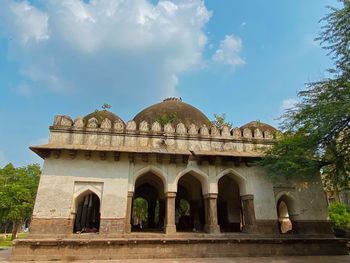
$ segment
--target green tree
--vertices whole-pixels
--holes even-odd
[[[317,40],[321,42],[322,47],[327,50],[334,61],[334,68],[328,70],[329,77],[322,80],[308,84],[306,89],[298,93],[300,101],[292,108],[287,110],[282,117],[282,127],[284,133],[262,161],[271,175],[275,177],[282,174],[290,176],[310,175],[320,171],[336,193],[340,190],[349,188],[350,162],[350,39],[350,0],[340,0],[341,8],[328,7],[331,12],[320,21],[325,23]]]
[[[222,129],[224,125],[229,126],[227,127],[232,128],[233,124],[232,123],[227,121],[226,118],[226,117],[225,113],[221,113],[223,114],[214,114],[214,120],[212,121],[212,125],[216,126],[218,129]]]
[[[334,230],[335,229],[350,229],[350,209],[347,205],[339,203],[334,203],[330,205],[329,210],[329,215],[331,224]]]
[[[110,104],[106,103],[105,103],[100,107],[104,110],[108,110],[111,109],[112,106]]]
[[[11,163],[0,169],[0,220],[3,222],[12,222],[13,226],[12,235],[12,240],[16,237],[19,226],[27,219],[31,216],[34,204],[40,175],[40,167],[38,164],[34,164],[23,167],[15,168]]]
[[[156,120],[163,126],[169,123],[172,124],[176,122],[178,118],[176,112],[171,112],[173,113],[166,113],[158,116],[158,118]]]

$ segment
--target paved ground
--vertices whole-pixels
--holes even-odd
[[[0,262],[2,262],[9,258],[11,251],[11,249],[4,248],[0,248]]]
[[[225,258],[214,258],[206,259],[202,258],[196,259],[142,259],[136,260],[132,259],[128,260],[121,260],[99,261],[98,260],[90,261],[88,262],[95,263],[104,263],[102,262],[111,263],[155,263],[153,262],[162,263],[307,263],[350,263],[350,254],[345,256],[311,256],[289,257],[247,257]],[[13,261],[7,261],[11,253],[11,249],[0,249],[0,262],[4,262],[13,263]],[[40,263],[52,263],[52,261],[40,261]],[[77,263],[82,263],[87,261],[80,261],[73,261]],[[65,260],[64,262],[73,262]]]

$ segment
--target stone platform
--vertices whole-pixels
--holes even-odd
[[[347,254],[346,244],[348,240],[329,237],[315,236],[274,236],[274,237],[243,235],[245,234],[231,235],[219,235],[215,236],[206,234],[184,234],[171,236],[159,234],[139,234],[109,238],[104,238],[96,234],[94,235],[81,235],[63,239],[55,238],[50,238],[20,239],[16,240],[12,253],[11,260],[82,260],[87,260],[134,259],[167,258],[200,258],[258,256],[291,256],[322,255],[342,255]]]

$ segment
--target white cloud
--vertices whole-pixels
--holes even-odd
[[[284,111],[294,108],[298,102],[296,99],[291,98],[283,100],[281,106],[281,110]]]
[[[44,13],[32,6],[26,1],[20,2],[16,2],[8,0],[4,0],[2,7],[0,11],[1,22],[5,24],[11,25],[11,27],[5,27],[5,33],[11,37],[18,38],[14,40],[19,41],[22,45],[26,45],[31,41],[40,42],[49,39],[48,26],[48,16]]]
[[[178,77],[181,72],[193,69],[200,68],[203,63],[202,53],[207,42],[207,38],[203,30],[211,16],[211,12],[207,10],[202,0],[182,0],[170,1],[160,0],[155,6],[146,0],[133,1],[115,0],[92,0],[87,3],[80,0],[62,0],[42,1],[40,9],[26,1],[20,2],[13,0],[3,0],[0,12],[0,32],[9,39],[9,58],[19,63],[21,74],[30,79],[38,87],[49,88],[60,91],[64,90],[79,89],[94,93],[104,91],[126,92],[130,94],[137,94],[141,92],[148,92],[159,96],[174,95]]]
[[[233,67],[240,65],[245,64],[245,60],[240,57],[240,53],[242,48],[242,42],[240,38],[233,35],[226,35],[224,39],[220,42],[220,45],[213,55],[212,59],[217,62],[221,62],[222,63],[227,64]]]

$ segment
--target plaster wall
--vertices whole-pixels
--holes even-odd
[[[315,175],[312,177],[310,177],[306,180],[299,179],[291,181],[292,180],[282,180],[274,185],[276,204],[282,196],[287,196],[288,200],[287,204],[290,215],[294,220],[327,220],[328,216],[326,195],[323,189],[322,183],[319,175]]]
[[[297,204],[299,214],[295,215],[297,220],[327,220],[328,215],[327,206],[326,196],[323,190],[322,184],[320,178],[315,177],[313,180],[309,180],[306,182],[298,182],[295,184],[296,188]]]
[[[104,160],[99,159],[97,156],[92,156],[90,160],[85,160],[83,156],[78,153],[75,159],[71,159],[66,153],[62,153],[60,159],[50,158],[45,159],[34,209],[33,216],[39,218],[72,218],[75,209],[74,198],[88,190],[92,191],[100,197],[101,203],[101,218],[125,218],[128,179],[129,165],[129,160],[122,160],[116,163],[112,158]]]
[[[291,213],[295,220],[327,220],[326,202],[320,180],[316,177],[308,182],[298,181],[285,181],[275,187],[263,170],[256,166],[247,166],[243,164],[238,167],[233,165],[213,164],[206,162],[199,164],[193,161],[186,163],[179,161],[171,163],[168,159],[161,163],[157,162],[154,156],[150,155],[147,161],[138,156],[132,163],[129,159],[127,154],[122,154],[119,161],[114,160],[112,154],[107,155],[105,160],[101,160],[97,154],[92,154],[90,159],[86,160],[84,154],[79,151],[73,160],[64,150],[59,159],[52,157],[45,160],[33,216],[39,218],[73,218],[75,210],[74,199],[86,190],[94,191],[101,198],[101,218],[125,218],[127,197],[127,191],[134,191],[134,186],[138,177],[148,172],[152,173],[160,178],[164,185],[164,192],[177,192],[177,183],[183,174],[190,173],[201,182],[203,194],[218,192],[217,182],[223,175],[228,174],[239,184],[241,195],[254,194],[254,204],[256,219],[261,220],[277,220],[277,214],[276,203],[283,194],[290,196],[294,203]]]

